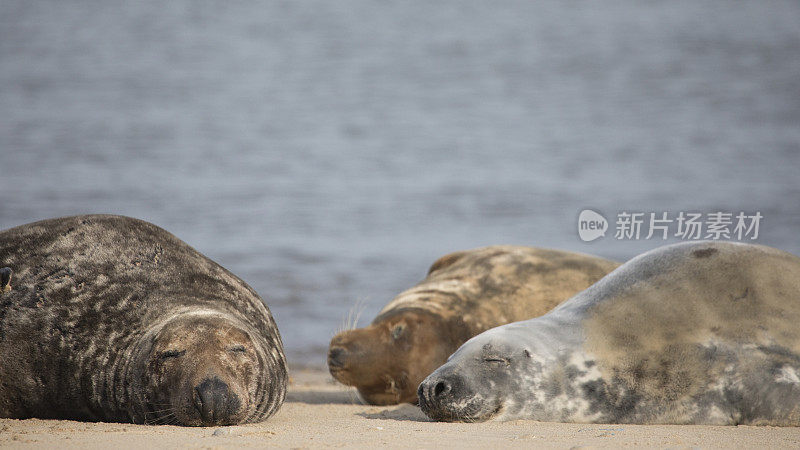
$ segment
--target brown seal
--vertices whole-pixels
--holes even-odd
[[[495,326],[542,315],[574,294],[586,288],[617,267],[619,263],[588,255],[554,250],[515,246],[492,246],[449,254],[433,263],[426,278],[417,285],[394,298],[366,328],[346,331],[335,336],[330,343],[328,362],[331,375],[343,384],[355,386],[364,400],[373,404],[391,404],[417,401],[417,385],[429,374],[446,361],[447,357],[469,338]]]
[[[0,418],[43,418],[193,425],[211,425],[261,421],[274,413],[285,399],[287,370],[280,336],[271,315],[261,298],[246,283],[164,230],[146,222],[121,216],[95,215],[45,220],[0,232],[0,279],[3,285],[0,295]]]

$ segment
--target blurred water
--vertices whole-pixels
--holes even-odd
[[[579,211],[588,206],[612,216],[619,211],[759,211],[764,215],[759,242],[800,253],[800,2],[573,2],[325,1],[303,2],[102,2],[2,0],[0,10],[0,229],[54,216],[97,212],[133,215],[161,225],[246,280],[266,299],[278,322],[292,364],[323,365],[327,342],[357,300],[365,302],[363,325],[395,294],[420,280],[434,258],[454,250],[498,243],[534,245],[576,250],[624,260],[663,242],[602,239],[589,245],[578,240],[575,222]]]

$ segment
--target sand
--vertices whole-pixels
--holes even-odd
[[[296,448],[334,447],[339,448],[366,447],[415,448],[493,448],[516,447],[559,448],[589,447],[754,448],[800,448],[800,428],[688,426],[651,426],[542,423],[530,421],[494,422],[471,424],[430,422],[418,408],[408,404],[389,407],[379,407],[360,404],[354,390],[334,383],[326,371],[305,369],[292,371],[292,380],[286,402],[278,413],[263,423],[226,427],[197,428],[170,426],[154,426],[30,419],[22,420],[0,419],[0,448],[142,448],[151,449],[165,447],[199,448],[258,447]]]

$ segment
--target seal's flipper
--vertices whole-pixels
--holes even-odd
[[[5,268],[0,269],[0,294],[11,290],[10,282],[11,282],[12,273],[13,273],[12,269],[8,267],[3,267]]]

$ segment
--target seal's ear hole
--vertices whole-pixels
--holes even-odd
[[[230,352],[237,353],[244,353],[246,352],[246,348],[242,345],[237,345],[230,348],[229,349]]]
[[[531,354],[529,350],[525,349],[523,351],[524,356],[528,358],[532,357],[531,356]]]
[[[396,340],[400,338],[403,334],[405,330],[405,326],[402,324],[398,324],[392,329],[391,334],[392,338]]]
[[[163,360],[166,359],[175,358],[183,356],[186,352],[186,350],[168,350],[160,353],[159,358]]]

